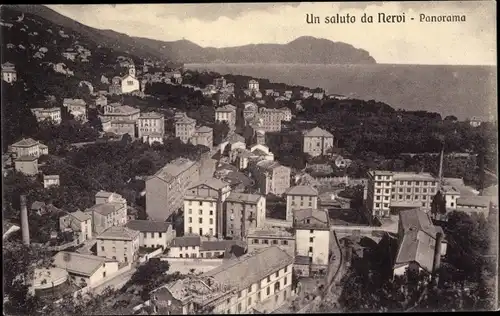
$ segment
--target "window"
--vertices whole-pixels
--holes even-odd
[[[241,312],[241,303],[242,302],[238,303],[238,312]]]
[[[419,188],[415,188],[415,193],[419,193]]]
[[[199,223],[202,224],[203,222],[203,218],[199,218]]]
[[[228,304],[230,304],[230,298],[228,298],[226,302]]]
[[[312,206],[312,202],[309,202],[308,205],[310,208]]]
[[[379,208],[380,207],[380,203],[376,203],[376,207]]]
[[[134,82],[130,80],[128,81],[127,82],[128,85],[133,85],[134,83]]]
[[[306,221],[307,224],[310,224],[310,220],[308,218]]]
[[[280,277],[279,276],[279,269],[276,273],[276,278]]]
[[[309,252],[313,252],[313,247],[309,247]]]
[[[411,192],[411,188],[407,188],[407,191],[408,193]]]
[[[192,219],[193,218],[189,217],[188,222],[191,223],[192,223]]]
[[[158,234],[159,239],[160,238],[162,238],[162,233],[160,231]]]
[[[211,224],[213,224],[213,219],[211,217],[209,220],[210,225]]]
[[[407,194],[406,199],[410,200],[412,198],[410,197],[412,196],[408,195]]]
[[[270,242],[266,239],[264,239],[263,242],[264,244],[268,244]]]
[[[283,240],[282,243],[282,245],[288,245],[288,241],[287,240]]]
[[[192,228],[190,225],[188,228],[189,233],[192,234]]]
[[[310,230],[310,233],[313,234],[314,232],[314,230]]]
[[[261,292],[258,292],[257,296],[257,300],[260,301],[261,299]]]
[[[270,287],[267,287],[266,293],[268,294],[266,295],[270,295]]]
[[[112,251],[115,252],[116,252],[116,247],[112,247]]]
[[[376,189],[376,193],[380,193],[381,191],[381,189]]]
[[[192,214],[192,209],[189,209],[188,212],[188,214]]]
[[[400,185],[403,185],[404,183],[404,181],[400,181]]]
[[[271,282],[271,276],[269,276],[268,275],[267,280],[268,283]]]
[[[286,274],[288,269],[286,268],[288,268],[287,265],[284,269],[284,271]]]
[[[101,246],[101,250],[104,251],[105,251],[105,250],[104,246]]]
[[[199,205],[202,206],[203,204],[203,202],[201,201],[199,201]]]
[[[192,202],[193,201],[188,201],[188,205],[191,206]],[[191,211],[191,210],[190,209],[190,211]]]
[[[238,298],[241,298],[242,296],[242,292],[241,290],[238,294]]]
[[[203,229],[201,228],[199,228],[199,235],[202,236],[203,234]]]
[[[151,238],[154,238],[154,232],[151,233]]]
[[[278,242],[277,240],[273,240],[272,242],[275,246],[276,244],[277,246]]]
[[[287,278],[286,276],[283,280],[283,285],[286,285],[287,283]]]
[[[253,244],[259,244],[259,240],[257,239],[253,239]]]
[[[451,207],[454,207],[454,203],[452,201],[450,204]]]
[[[314,239],[313,237],[310,237],[309,240],[310,243],[312,243]]]
[[[213,215],[213,211],[211,209],[209,212],[209,215]]]
[[[183,254],[180,254],[180,258],[183,258]]]
[[[385,189],[385,193],[389,193],[389,189]]]
[[[203,211],[201,208],[199,211],[199,215],[203,215]]]
[[[251,305],[252,303],[252,299],[250,298],[252,297],[248,298],[248,305]]]

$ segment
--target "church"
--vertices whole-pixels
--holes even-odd
[[[132,64],[128,66],[128,74],[122,77],[117,76],[112,78],[112,83],[109,89],[110,94],[124,94],[129,93],[140,90],[140,86],[139,81],[136,77],[136,72],[135,65]]]

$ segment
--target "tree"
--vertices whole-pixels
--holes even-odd
[[[217,145],[221,144],[228,134],[230,129],[228,123],[224,121],[225,122],[216,122],[213,126],[213,141],[215,145]]]
[[[431,202],[431,212],[434,216],[438,215],[442,215],[446,214],[446,201],[444,196],[440,190],[438,190],[438,191]]]
[[[157,259],[152,257],[145,265],[140,265],[132,276],[129,282],[132,284],[145,285],[151,282],[167,272],[168,272],[170,266],[168,262]]]
[[[446,116],[444,119],[444,121],[448,121],[455,122],[458,120],[456,116],[452,115],[448,115],[450,116]]]

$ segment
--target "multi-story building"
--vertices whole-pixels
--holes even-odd
[[[136,126],[136,122],[132,120],[113,120],[111,121],[110,122],[110,128],[105,131],[107,132],[111,132],[117,135],[123,135],[127,134],[129,135],[133,138],[135,138],[136,133],[135,132]]]
[[[456,208],[457,211],[468,213],[469,215],[476,214],[480,215],[481,213],[486,218],[488,218],[490,207],[491,198],[484,196],[465,196],[457,198],[456,203],[457,207]]]
[[[259,82],[253,79],[248,82],[248,90],[255,91],[259,91]]]
[[[283,304],[292,294],[292,280],[293,258],[279,247],[270,247],[228,261],[216,268],[197,276],[192,276],[163,286],[151,292],[151,304],[155,312],[159,314],[201,314],[205,313],[228,314],[245,314],[257,312],[263,313],[270,313]]]
[[[161,144],[165,133],[164,122],[164,118],[163,114],[158,113],[154,112],[149,112],[147,113],[141,113],[137,121],[138,129],[138,137],[144,141],[142,142],[149,142],[150,138],[161,138]]]
[[[188,117],[187,116],[183,116],[175,121],[175,136],[179,138],[183,143],[187,143],[189,142],[196,131],[196,120]]]
[[[303,210],[296,210],[294,214],[294,221],[293,226],[295,231],[296,245],[296,257],[308,257],[310,264],[310,271],[319,271],[327,269],[329,261],[329,249],[331,237],[329,219],[327,210],[309,209]]]
[[[171,223],[166,222],[162,221],[140,220],[132,220],[127,222],[126,227],[131,230],[136,231],[140,233],[139,238],[139,244],[141,247],[158,248],[166,249],[170,244],[174,237],[175,239],[176,233],[173,229]]]
[[[24,174],[28,176],[32,176],[37,175],[39,171],[38,166],[38,158],[33,156],[19,156],[21,157],[17,157],[14,161],[14,164],[15,170]]]
[[[213,129],[205,126],[202,126],[195,129],[195,132],[191,139],[191,143],[194,145],[202,145],[212,149],[213,145]]]
[[[92,217],[93,231],[97,234],[99,234],[110,227],[115,226],[122,226],[126,224],[128,218],[127,215],[127,201],[120,194],[101,191],[96,193],[94,206],[84,212]]]
[[[52,123],[57,125],[61,123],[62,120],[61,115],[61,109],[58,107],[54,107],[52,108],[35,108],[31,109],[31,111],[37,120],[39,122],[47,120],[48,121]]]
[[[215,110],[215,121],[218,122],[227,122],[228,126],[229,126],[230,130],[234,130],[236,121],[236,107],[230,104],[227,104],[221,107],[220,107]]]
[[[112,226],[107,229],[97,236],[97,256],[103,257],[127,263],[137,261],[140,242],[140,233],[137,231],[131,230],[126,227],[120,226]]]
[[[244,116],[245,124],[247,124],[249,120],[253,119],[258,113],[258,107],[255,103],[251,102],[246,102],[242,105],[244,105],[243,118]]]
[[[418,208],[401,211],[399,214],[398,235],[398,251],[394,261],[393,272],[394,275],[403,275],[407,270],[432,272],[439,268],[441,256],[445,256],[447,249],[447,243],[444,237],[444,232],[440,226],[434,226],[428,214]],[[433,259],[438,256],[437,261]]]
[[[312,156],[327,155],[333,146],[334,142],[334,136],[330,133],[318,127],[316,127],[303,133],[303,152],[308,154]]]
[[[17,157],[26,156],[30,156],[38,158],[42,155],[48,155],[48,147],[38,141],[36,141],[30,138],[23,139],[13,144],[9,147],[8,151],[13,154]]]
[[[243,239],[246,237],[249,230],[262,227],[264,225],[266,214],[266,201],[265,197],[261,195],[232,192],[225,202],[225,236],[234,238]]]
[[[249,230],[246,239],[248,247],[248,252],[250,253],[256,250],[269,247],[274,246],[278,247],[287,252],[290,256],[295,257],[295,238],[294,234],[290,231],[284,230],[280,230],[256,229],[254,228]]]
[[[318,205],[318,191],[314,187],[310,186],[302,185],[291,187],[285,192],[286,200],[286,221],[293,221],[293,216],[294,210],[307,209],[317,209]]]
[[[87,110],[86,103],[84,100],[80,99],[73,99],[65,98],[63,101],[63,106],[67,108],[69,114],[70,113],[77,120],[84,122],[88,121],[87,120]]]
[[[274,132],[281,131],[281,126],[282,122],[285,118],[285,114],[282,110],[278,109],[273,109],[261,107],[258,115],[260,119],[261,124],[260,128],[266,132]]]
[[[229,184],[221,180],[214,178],[209,178],[189,188],[184,197],[184,234],[194,234],[222,237],[223,233],[223,206],[224,202],[231,193],[231,189]]]
[[[134,122],[138,120],[140,116],[140,110],[130,106],[126,105],[122,105],[118,103],[112,103],[104,106],[104,114],[100,116],[101,118],[119,121],[127,120],[134,121]]]
[[[227,83],[226,79],[223,77],[218,78],[214,79],[213,85],[218,89],[225,88]]]
[[[59,218],[59,226],[61,231],[70,230],[76,233],[76,238],[80,244],[84,242],[84,241],[92,239],[92,217],[88,214],[87,214],[78,210],[77,211],[70,213]]]
[[[283,114],[283,121],[285,121],[290,122],[292,118],[292,113],[290,109],[286,107],[284,107],[279,109]]]
[[[367,195],[366,206],[373,216],[389,217],[391,210],[396,211],[411,208],[420,207],[426,212],[430,210],[432,200],[438,189],[438,182],[436,178],[428,173],[396,172],[375,170],[368,172]]]
[[[183,199],[187,189],[191,187],[195,183],[199,181],[200,171],[200,166],[198,162],[194,162],[185,158],[179,158],[166,165],[155,174],[146,180],[146,211],[150,218],[154,220],[164,221],[169,218],[172,214],[182,209],[183,205]]]
[[[199,236],[183,236],[174,238],[174,239],[169,247],[168,257],[179,258],[203,258],[207,259],[214,258],[222,258],[233,254],[240,256],[244,253],[247,247],[244,242],[236,240],[204,240]],[[235,251],[234,247],[238,247],[237,251]]]
[[[60,179],[59,175],[43,175],[43,180],[44,188],[48,188],[52,186],[59,186],[60,184]]]
[[[14,64],[7,62],[3,64],[2,65],[1,71],[2,73],[2,80],[3,80],[8,83],[12,83],[16,81],[17,81],[17,73]]]
[[[265,195],[269,194],[282,195],[290,186],[291,168],[284,166],[275,161],[263,160],[258,162],[253,166],[251,168],[260,192],[260,193]]]

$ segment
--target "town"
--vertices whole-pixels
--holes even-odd
[[[58,64],[44,62],[48,47],[37,48],[32,59],[52,75],[77,84],[72,93],[61,91],[59,96],[44,95],[41,102],[28,104],[28,112],[9,113],[9,117],[23,113],[2,155],[4,186],[3,260],[6,286],[3,299],[11,314],[56,315],[80,314],[119,315],[294,313],[476,308],[487,308],[487,301],[494,299],[495,275],[498,200],[497,171],[478,157],[479,146],[468,151],[456,151],[465,142],[452,133],[434,142],[431,150],[410,152],[401,146],[390,147],[382,138],[374,140],[382,149],[357,152],[352,144],[358,137],[353,130],[326,124],[331,112],[320,112],[330,104],[354,117],[336,119],[361,131],[365,117],[391,117],[389,124],[401,125],[414,118],[412,113],[387,111],[378,103],[363,101],[313,88],[270,83],[267,79],[194,71],[155,60],[116,56],[105,75],[76,79],[77,65],[90,64],[95,53],[83,44],[61,46]],[[2,59],[2,91],[27,88],[32,80],[15,61]],[[462,122],[450,116],[442,120],[439,114],[437,125],[472,135],[463,139],[482,138],[491,122],[474,118]],[[27,17],[23,15],[13,22],[2,22],[2,28],[27,27]],[[51,30],[64,43],[73,34]],[[416,278],[428,285],[422,289],[412,285]],[[18,44],[6,43],[7,50],[19,50]],[[420,134],[408,143],[419,147]],[[395,154],[379,158],[383,150]]]

